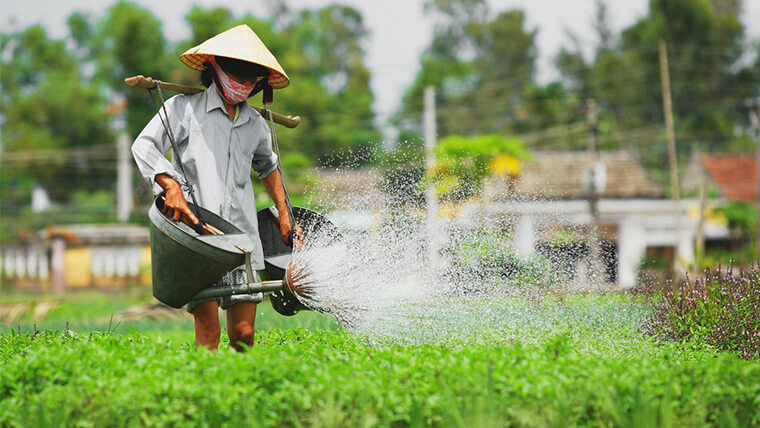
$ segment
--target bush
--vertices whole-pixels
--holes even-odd
[[[749,235],[754,234],[756,226],[756,220],[757,214],[755,208],[752,203],[741,201],[732,201],[726,203],[715,209],[716,212],[723,215],[728,222],[730,227],[737,229],[744,235]]]
[[[725,274],[719,268],[715,274],[706,269],[705,276],[692,282],[687,279],[677,289],[669,288],[655,301],[653,313],[645,327],[648,332],[659,338],[680,341],[689,341],[709,344],[719,349],[736,352],[744,359],[756,359],[760,357],[760,265],[754,265],[748,270],[740,270],[736,275],[730,267]]]
[[[464,201],[480,192],[483,181],[489,174],[493,174],[510,177],[519,175],[522,161],[530,161],[531,157],[520,140],[513,138],[507,138],[497,135],[486,135],[471,137],[452,135],[438,141],[435,148],[435,165],[427,170],[424,179],[420,182],[421,190],[432,184],[436,185],[436,192],[440,200],[458,202]]]
[[[457,268],[470,279],[477,279],[473,283],[504,285],[510,287],[548,287],[554,284],[556,280],[556,273],[547,258],[539,255],[524,256],[519,254],[512,246],[508,234],[484,231],[480,231],[463,240],[457,247],[455,257]]]

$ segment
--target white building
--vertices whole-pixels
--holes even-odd
[[[594,160],[585,152],[533,152],[534,160],[526,164],[512,191],[505,191],[506,187],[496,179],[486,185],[486,193],[492,202],[486,206],[486,221],[501,221],[504,227],[511,230],[515,247],[524,254],[532,254],[551,241],[551,234],[559,228],[579,231],[584,245],[591,241],[588,232],[593,224],[586,182],[589,167],[601,165],[607,176],[598,201],[599,223],[599,235],[606,253],[604,257],[609,278],[624,288],[636,285],[639,270],[648,253],[668,253],[678,249],[678,262],[687,268],[694,264],[694,245],[699,225],[699,199],[683,199],[677,206],[672,199],[665,199],[663,186],[656,183],[634,155],[626,151],[601,152]],[[704,220],[703,233],[706,239],[726,239],[730,234],[725,224]]]
[[[654,259],[673,259],[676,247],[678,263],[688,269],[694,266],[694,244],[699,230],[700,206],[699,199],[682,199],[678,206],[665,196],[665,188],[654,180],[635,155],[626,151],[605,151],[592,158],[584,151],[532,152],[533,160],[525,163],[519,178],[488,178],[481,201],[469,204],[456,210],[452,225],[459,227],[481,227],[508,231],[516,250],[526,256],[553,248],[554,255],[571,258],[562,262],[576,265],[579,278],[583,282],[582,272],[589,269],[589,242],[595,242],[596,235],[600,238],[606,281],[630,288],[637,283],[642,263]],[[378,171],[365,169],[349,171],[321,171],[316,174],[315,201],[334,210],[332,218],[340,228],[367,229],[378,223],[376,206],[384,199],[381,188],[382,176]],[[705,240],[720,240],[729,238],[729,230],[725,224],[706,217],[701,226]],[[588,186],[592,181],[600,188],[598,203],[599,221],[598,234],[592,234],[594,221],[591,215]],[[557,248],[556,236],[573,234],[573,248]],[[589,177],[592,169],[596,178]]]

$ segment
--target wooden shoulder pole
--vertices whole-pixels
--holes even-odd
[[[150,77],[146,77],[142,75],[138,75],[125,78],[124,80],[127,85],[134,87],[148,89],[156,89],[156,82],[160,82],[162,90],[189,95],[195,94],[204,91],[200,88],[155,80]],[[301,120],[300,116],[286,116],[272,111],[272,117],[274,122],[289,128],[295,128],[300,124]],[[258,106],[250,105],[256,110],[267,120],[269,120],[267,109]]]

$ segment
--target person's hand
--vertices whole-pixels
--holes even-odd
[[[280,214],[279,226],[282,238],[284,243],[290,244],[290,239],[292,235],[293,241],[292,245],[301,250],[302,246],[303,232],[300,226],[295,222],[295,232],[294,234],[290,222],[289,213],[285,212]]]
[[[304,249],[303,242],[303,231],[299,224],[295,222],[295,226],[296,230],[294,235],[293,233],[293,247],[299,250],[303,250]]]
[[[156,180],[166,191],[163,212],[167,217],[171,218],[175,221],[182,221],[189,226],[193,228],[198,224],[198,220],[189,207],[185,199],[180,186],[175,180],[164,174],[156,176]]]

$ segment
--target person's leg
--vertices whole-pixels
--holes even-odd
[[[216,350],[219,344],[221,333],[221,328],[218,315],[218,309],[219,305],[216,300],[211,300],[196,304],[192,311],[195,323],[195,338],[196,348],[201,347],[206,347],[211,350]]]
[[[257,303],[253,302],[241,302],[231,305],[227,310],[227,328],[230,341],[229,345],[239,352],[245,351],[245,346],[251,347],[254,343],[254,327]]]

